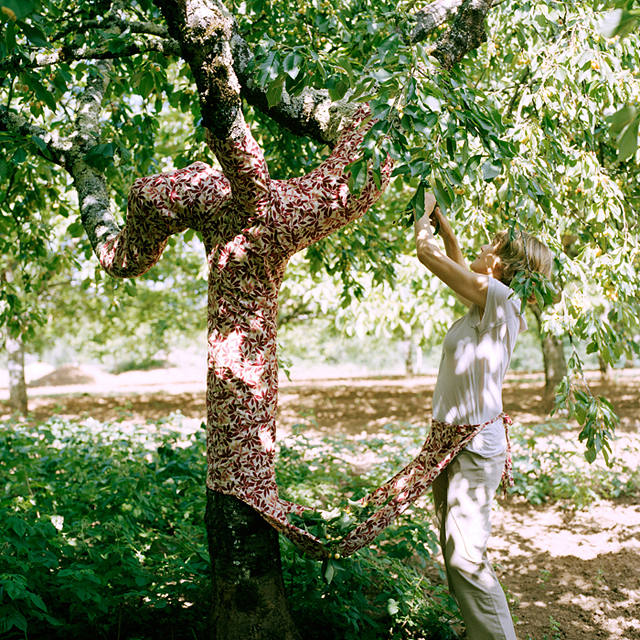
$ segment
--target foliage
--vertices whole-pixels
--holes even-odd
[[[563,500],[570,509],[583,509],[599,499],[613,499],[627,495],[634,495],[640,486],[640,474],[637,467],[638,445],[620,438],[620,442],[614,441],[617,451],[607,465],[597,464],[587,469],[573,434],[566,431],[566,423],[560,419],[525,428],[517,423],[512,427],[513,471],[515,485],[511,491],[522,496],[531,504],[541,504],[551,500]]]
[[[438,549],[437,537],[430,525],[431,516],[424,502],[409,509],[368,547],[347,558],[332,558],[321,564],[309,559],[286,539],[281,539],[284,565],[284,576],[294,617],[305,639],[343,639],[348,640],[384,638],[456,638],[450,625],[458,620],[457,607],[443,585],[444,575],[435,567],[433,555]],[[381,435],[355,441],[342,437],[315,438],[304,435],[308,422],[294,427],[295,436],[288,438],[281,444],[277,466],[277,475],[283,496],[319,510],[305,514],[298,523],[329,545],[353,527],[358,509],[356,500],[381,483],[406,462],[407,452],[418,448],[425,430],[411,428],[407,425],[389,424]],[[349,469],[347,459],[374,454],[376,462],[365,474],[357,475]]]
[[[121,424],[102,424],[90,419],[80,424],[54,418],[43,424],[5,423],[0,432],[0,467],[4,484],[0,500],[0,632],[5,637],[85,638],[94,634],[104,636],[151,637],[148,630],[156,628],[157,638],[167,634],[187,638],[203,630],[202,601],[207,601],[208,575],[208,555],[201,526],[204,498],[201,480],[204,473],[204,433],[201,429],[184,436],[179,414],[134,430]]]
[[[373,284],[395,284],[394,266],[400,254],[412,252],[411,239],[401,223],[407,203],[419,213],[422,189],[431,188],[456,227],[469,232],[462,249],[468,256],[499,228],[526,229],[539,234],[555,250],[558,296],[543,318],[545,331],[584,340],[610,364],[624,353],[639,352],[638,222],[634,204],[639,195],[635,106],[640,95],[638,34],[625,27],[623,38],[602,36],[605,8],[600,1],[519,0],[497,4],[488,15],[488,40],[446,74],[430,54],[441,30],[421,43],[411,42],[414,2],[256,0],[228,3],[253,54],[255,78],[273,105],[285,90],[294,95],[309,87],[327,90],[333,99],[368,100],[377,120],[365,139],[362,158],[351,166],[351,187],[357,192],[369,165],[377,176],[387,154],[397,162],[386,199],[361,222],[306,250],[305,266],[310,274],[341,274],[344,300],[361,299],[367,286],[361,274],[370,273]],[[7,2],[0,24],[0,104],[59,136],[72,132],[77,98],[96,69],[95,60],[110,58],[110,84],[103,112],[101,142],[88,151],[91,162],[105,173],[116,210],[124,210],[127,186],[137,176],[206,158],[197,97],[189,69],[164,51],[165,39],[149,27],[164,24],[159,12],[149,0],[116,5],[78,0],[73,9],[59,0]],[[54,272],[79,269],[72,261],[87,251],[66,177],[53,167],[41,137],[0,132],[0,181],[8,187],[2,206],[2,255],[21,268],[20,278],[0,289],[0,321],[31,340],[46,317],[47,285]],[[295,142],[258,114],[248,114],[261,131],[257,134],[277,177],[301,175],[327,151],[308,141]],[[590,458],[615,425],[602,410],[595,421],[583,422]],[[129,332],[139,344],[156,335],[168,318],[160,316],[155,329],[135,335],[133,326],[163,307],[146,303],[143,313],[130,315],[118,330]],[[532,280],[519,283],[523,294],[531,289],[548,302],[551,289]],[[576,416],[590,416],[590,403],[576,398]],[[48,247],[50,230],[60,228],[60,241]],[[23,204],[16,194],[15,184],[24,185],[28,196]],[[170,276],[162,274],[165,289],[174,286]],[[189,299],[190,289],[167,303]],[[633,4],[620,6],[633,17]],[[573,376],[565,382],[573,393]]]
[[[55,417],[44,423],[4,422],[0,434],[0,468],[3,480],[0,501],[0,617],[4,638],[30,637],[85,638],[91,635],[106,636],[191,638],[203,634],[207,614],[208,556],[200,521],[204,506],[204,430],[175,413],[165,419],[134,426],[90,420],[75,422]],[[433,562],[437,544],[428,501],[419,501],[371,545],[353,556],[320,563],[309,559],[285,539],[281,539],[284,580],[297,623],[306,640],[406,638],[423,638],[427,628],[434,638],[452,638],[451,625],[458,620],[455,606],[444,585],[444,577]],[[277,473],[282,495],[312,508],[305,522],[319,537],[340,534],[353,516],[356,499],[391,476],[421,447],[426,430],[403,424],[389,424],[380,435],[354,438],[310,436],[311,417],[280,444]],[[611,467],[585,467],[574,440],[562,422],[531,429],[513,430],[515,491],[534,504],[559,499],[578,509],[598,498],[635,494],[640,484],[637,467],[624,461],[637,459],[637,449],[619,447]],[[355,474],[350,465],[360,457],[376,460],[365,473]]]

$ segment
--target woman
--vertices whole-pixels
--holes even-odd
[[[517,640],[505,596],[487,557],[487,544],[491,529],[491,503],[505,468],[508,440],[502,405],[502,384],[518,334],[526,329],[526,322],[520,312],[520,301],[513,297],[508,285],[517,272],[523,270],[539,271],[548,277],[551,273],[552,255],[546,246],[528,234],[517,232],[513,240],[507,232],[498,233],[492,243],[484,246],[468,270],[451,226],[436,204],[432,194],[425,197],[425,215],[415,223],[415,237],[418,260],[435,275],[448,285],[470,309],[468,313],[451,327],[443,342],[443,352],[433,399],[434,428],[440,423],[460,425],[485,425],[436,478],[432,486],[449,589],[457,602],[470,640]],[[446,252],[440,250],[431,230],[432,223],[438,227]]]

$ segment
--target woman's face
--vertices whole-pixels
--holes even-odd
[[[488,275],[498,279],[502,276],[502,265],[499,256],[495,254],[496,245],[492,243],[483,245],[480,253],[469,267],[476,273]]]

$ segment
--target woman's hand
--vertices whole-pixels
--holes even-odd
[[[424,215],[431,215],[434,210],[437,206],[437,202],[435,196],[429,192],[425,192],[424,197]]]
[[[430,216],[430,222],[433,229],[433,234],[438,235],[442,226],[442,221],[444,218],[439,207],[437,205],[432,212]]]
[[[442,212],[439,206],[436,206],[430,216],[430,220],[431,224],[434,229],[434,236],[439,234],[444,238],[456,237],[450,223],[446,217]]]

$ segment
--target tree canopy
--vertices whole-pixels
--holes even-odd
[[[556,252],[555,289],[528,276],[515,285],[521,295],[536,294],[547,332],[587,343],[587,349],[614,364],[624,353],[639,352],[639,329],[637,119],[639,52],[637,34],[629,29],[616,36],[603,2],[536,0],[501,2],[443,0],[432,2],[254,0],[186,3],[204,20],[201,32],[180,22],[175,3],[164,1],[0,0],[0,227],[1,263],[0,322],[12,333],[33,341],[48,315],[47,305],[57,278],[90,290],[98,288],[89,237],[84,233],[70,176],[80,159],[106,182],[106,203],[122,220],[129,184],[137,177],[211,158],[205,148],[203,125],[226,136],[241,105],[276,178],[300,175],[322,159],[335,141],[345,103],[368,100],[377,121],[364,140],[362,159],[351,165],[351,190],[360,190],[369,166],[377,177],[387,154],[395,160],[394,180],[383,200],[361,220],[308,249],[303,263],[306,274],[341,273],[345,299],[361,296],[370,282],[393,285],[399,256],[413,251],[405,223],[410,215],[421,210],[423,189],[431,189],[464,238],[463,250],[470,254],[499,228],[524,229],[538,234]],[[568,403],[584,426],[589,458],[602,449],[615,420],[608,403],[577,383],[583,365],[574,348],[558,400]],[[206,53],[224,70],[232,67],[239,84],[238,94],[230,97],[186,66]],[[180,261],[191,262],[193,234],[178,242],[182,258],[148,276],[170,289],[182,278]],[[220,40],[206,30],[208,14],[222,16]],[[616,19],[618,25],[634,18],[626,7]]]

